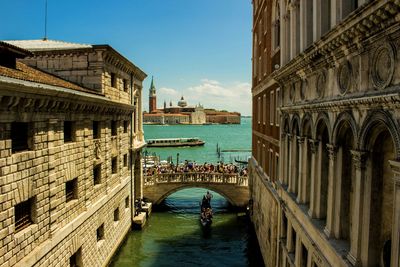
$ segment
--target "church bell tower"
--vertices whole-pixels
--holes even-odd
[[[156,97],[156,89],[154,85],[153,76],[152,78],[151,85],[149,91],[149,113],[151,113],[155,112],[157,108]]]

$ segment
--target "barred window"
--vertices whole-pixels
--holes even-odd
[[[97,185],[101,183],[101,164],[98,165],[93,168],[93,175],[94,185]]]
[[[65,189],[66,198],[66,202],[68,202],[70,201],[78,198],[78,179],[76,178],[66,182]]]
[[[112,174],[118,173],[117,172],[118,170],[117,157],[113,157],[112,160],[111,164],[112,166]]]
[[[125,198],[125,208],[129,208],[129,196]]]
[[[15,225],[15,232],[21,231],[29,226],[35,222],[33,222],[33,218],[34,202],[35,204],[34,198],[31,198],[18,204],[14,207]]]
[[[11,133],[12,149],[12,153],[28,150],[29,150],[29,123],[21,122],[14,122],[12,123],[11,124]]]
[[[128,132],[128,128],[129,124],[127,120],[126,119],[123,123],[124,133],[127,133]]]
[[[83,266],[82,259],[82,251],[80,247],[77,252],[76,252],[71,256],[69,262],[70,260],[70,267],[79,267]]]
[[[104,230],[104,223],[102,224],[98,227],[96,231],[97,239],[98,242],[105,239]]]
[[[113,121],[115,120],[111,121],[111,134],[112,136],[116,136],[117,134],[117,121]]]
[[[127,79],[123,79],[123,88],[125,92],[128,92],[129,87],[129,83]]]
[[[125,154],[123,158],[123,166],[126,167],[128,166],[128,154]]]
[[[115,88],[117,88],[117,78],[115,73],[111,73],[111,86]]]
[[[100,122],[98,121],[93,121],[93,139],[99,139],[101,136],[100,126]]]
[[[75,123],[71,121],[64,121],[64,142],[73,142],[75,139]]]
[[[114,220],[115,222],[119,221],[120,217],[119,210],[119,208],[116,208],[114,211]]]

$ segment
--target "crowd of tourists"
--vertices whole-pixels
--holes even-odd
[[[152,176],[156,174],[169,173],[185,173],[189,172],[206,173],[215,173],[234,174],[238,174],[241,176],[247,176],[248,172],[247,167],[240,167],[236,165],[231,163],[227,164],[220,162],[216,164],[209,163],[199,164],[195,162],[184,161],[184,163],[177,166],[170,164],[160,164],[151,166],[144,169],[144,173],[148,176]]]

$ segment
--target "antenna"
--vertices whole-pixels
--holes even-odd
[[[45,24],[44,26],[45,34],[43,39],[44,41],[47,40],[47,5],[48,7],[47,2],[47,0],[45,2]]]

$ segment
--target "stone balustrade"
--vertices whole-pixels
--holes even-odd
[[[144,186],[152,186],[157,184],[174,183],[199,183],[222,184],[226,184],[238,186],[248,186],[248,176],[241,176],[238,174],[218,173],[196,172],[180,172],[178,173],[166,173],[156,174],[152,176],[144,176]]]

